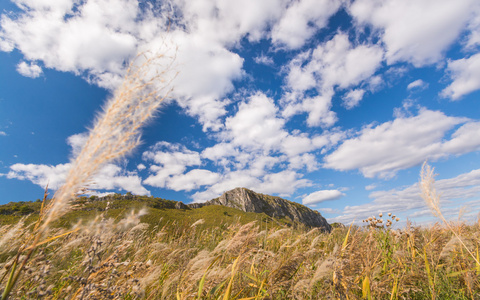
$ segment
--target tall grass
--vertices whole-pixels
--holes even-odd
[[[107,163],[123,157],[137,146],[140,140],[140,130],[144,124],[150,120],[157,110],[162,101],[166,98],[170,91],[170,83],[173,78],[168,78],[174,61],[174,57],[169,58],[162,55],[153,55],[149,53],[144,53],[135,58],[128,69],[121,85],[115,92],[112,98],[108,101],[103,110],[98,116],[93,127],[89,132],[88,138],[80,153],[73,161],[65,183],[59,188],[50,202],[43,207],[33,232],[19,252],[16,260],[11,268],[11,274],[4,289],[2,300],[7,298],[14,285],[28,260],[39,244],[43,243],[49,240],[41,241],[45,234],[51,222],[63,215],[68,208],[68,203],[79,193],[89,185],[93,175],[103,166]],[[18,260],[22,251],[27,253],[20,265]]]
[[[449,223],[440,210],[440,199],[435,190],[433,170],[424,163],[421,175],[422,196],[444,225],[435,224],[429,227],[415,227],[408,223],[404,229],[396,228],[397,218],[389,212],[385,223],[382,214],[368,218],[365,226],[337,227],[329,233],[297,227],[290,227],[278,223],[266,228],[254,221],[243,225],[240,221],[207,226],[205,219],[146,223],[152,218],[149,211],[139,210],[126,211],[117,218],[108,217],[109,202],[105,207],[106,211],[92,220],[68,229],[52,227],[52,223],[65,213],[75,195],[89,184],[92,177],[104,164],[120,158],[138,146],[141,127],[153,116],[161,102],[171,90],[167,78],[174,58],[141,55],[131,64],[123,83],[99,115],[80,154],[74,160],[65,184],[55,194],[52,200],[48,202],[46,192],[37,222],[27,224],[23,219],[17,224],[0,227],[0,284],[6,281],[1,298],[31,299],[295,299],[480,299],[479,224]],[[157,65],[167,60],[167,65]],[[151,70],[164,70],[156,73]]]
[[[13,297],[17,299],[142,299],[477,299],[480,295],[479,273],[475,262],[445,226],[418,227],[408,226],[404,228],[370,226],[343,228],[334,228],[330,234],[315,230],[277,226],[262,230],[258,221],[244,224],[236,221],[215,226],[196,223],[195,219],[176,222],[164,220],[156,225],[143,222],[152,219],[139,210],[123,212],[123,217],[115,219],[106,217],[106,213],[89,222],[80,230],[41,246],[38,253],[28,263]],[[478,225],[457,224],[455,228],[470,248],[477,249],[479,244]],[[12,263],[14,257],[6,256],[0,263],[0,268]],[[51,229],[59,236],[70,229]],[[9,227],[17,233],[29,230]],[[9,252],[8,242],[0,250]]]

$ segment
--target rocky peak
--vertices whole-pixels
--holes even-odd
[[[283,217],[287,217],[296,222],[299,222],[311,227],[320,227],[327,231],[331,231],[331,227],[323,216],[318,212],[310,209],[306,206],[277,197],[257,193],[245,188],[236,188],[226,192],[218,198],[206,202],[205,205],[221,205],[238,209],[247,212],[264,213],[272,217],[282,218]]]

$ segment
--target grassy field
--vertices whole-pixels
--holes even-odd
[[[303,227],[286,220],[275,220],[263,214],[245,213],[235,209],[219,206],[209,206],[193,210],[174,210],[175,202],[151,197],[126,198],[117,195],[108,200],[80,198],[74,203],[72,211],[52,223],[49,236],[57,238],[39,245],[32,257],[26,264],[10,297],[16,299],[297,299],[480,299],[479,275],[480,267],[453,233],[452,228],[473,254],[479,255],[479,225],[451,224],[452,229],[437,225],[423,228],[408,226],[397,229],[395,216],[386,214],[365,221],[364,226],[336,227],[329,233]],[[0,217],[0,277],[4,288],[18,250],[31,233],[40,208],[40,201],[1,206],[3,213]]]

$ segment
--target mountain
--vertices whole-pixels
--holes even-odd
[[[230,223],[239,218],[242,223],[257,220],[263,216],[271,216],[271,221],[278,225],[283,224],[302,223],[309,227],[318,227],[330,232],[331,226],[319,212],[310,209],[300,204],[277,197],[257,193],[245,188],[237,188],[224,193],[219,197],[203,203],[195,203],[186,205],[180,202],[145,196],[136,196],[129,193],[124,195],[113,194],[102,197],[80,197],[73,201],[70,211],[64,216],[55,222],[54,226],[68,227],[82,219],[91,219],[95,217],[97,212],[105,212],[108,217],[118,218],[127,210],[147,208],[147,214],[142,217],[142,221],[151,224],[152,226],[159,225],[160,220],[172,222],[183,222],[187,220],[195,221],[201,219],[205,220],[206,225],[211,226],[220,223]],[[31,202],[22,202],[0,205],[0,225],[13,224],[19,221],[22,217],[27,216],[26,222],[28,223],[34,220],[40,211],[41,201]]]
[[[319,212],[312,210],[305,206],[298,203],[292,202],[282,198],[268,195],[260,194],[245,188],[236,188],[226,192],[219,197],[201,204],[197,203],[189,204],[188,207],[193,208],[197,208],[210,205],[220,205],[235,208],[245,212],[264,213],[269,216],[276,218],[288,218],[295,222],[302,223],[310,227],[320,227],[327,231],[331,231],[331,227],[326,220]]]

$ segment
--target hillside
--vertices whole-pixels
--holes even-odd
[[[251,190],[244,188],[237,188],[226,192],[218,198],[209,201],[203,204],[198,204],[188,205],[191,207],[200,207],[208,205],[220,205],[235,208],[245,212],[264,213],[271,217],[282,218],[287,218],[295,222],[301,223],[309,227],[319,227],[327,231],[331,231],[331,227],[318,211],[314,211],[303,205],[281,198],[257,193]]]
[[[75,201],[70,212],[54,222],[36,250],[27,262],[9,299],[250,299],[480,299],[480,265],[465,251],[467,247],[476,254],[480,246],[478,237],[479,225],[452,224],[454,231],[466,242],[464,247],[449,228],[438,226],[427,228],[412,227],[409,223],[402,229],[396,227],[397,218],[388,214],[369,219],[365,226],[337,227],[327,233],[320,228],[310,229],[285,217],[271,217],[265,213],[244,212],[242,207],[234,208],[214,203],[227,201],[231,205],[258,205],[268,201],[269,196],[252,194],[247,190],[237,189],[194,210],[178,202],[158,198],[127,195],[113,195],[102,198],[80,198]],[[10,271],[16,267],[15,260],[23,244],[32,237],[32,222],[36,220],[41,202],[9,203],[0,207],[0,293],[10,279]],[[249,195],[242,203],[235,200],[242,192]],[[27,250],[17,257],[22,261]],[[269,205],[279,205],[280,201],[276,200]]]
[[[113,194],[103,197],[81,197],[74,201],[71,211],[55,222],[53,226],[70,227],[80,219],[86,220],[93,219],[99,212],[105,212],[107,217],[117,217],[123,212],[134,209],[146,209],[141,221],[155,226],[167,222],[192,223],[204,218],[206,226],[212,226],[217,224],[230,223],[238,219],[243,224],[256,220],[274,224],[271,226],[289,226],[302,224],[308,227],[319,227],[330,232],[331,227],[320,214],[302,205],[280,198],[256,193],[244,188],[238,188],[225,193],[220,197],[202,204],[185,205],[181,202],[159,198],[143,196]],[[14,223],[24,216],[31,214],[26,221],[34,220],[40,209],[40,201],[32,202],[11,203],[0,206],[0,225]]]
[[[189,226],[199,220],[203,220],[201,227],[208,227],[226,225],[236,223],[245,224],[256,220],[264,226],[273,226],[277,227],[292,226],[293,222],[287,219],[273,218],[263,213],[244,212],[234,208],[216,205],[207,206],[196,209],[191,209],[176,201],[153,197],[113,194],[105,197],[80,197],[73,202],[71,210],[52,224],[53,228],[69,228],[73,226],[80,220],[87,222],[94,219],[101,214],[106,218],[121,219],[126,213],[142,211],[140,221],[147,224],[152,228],[173,223]],[[37,220],[41,205],[40,201],[12,203],[0,206],[0,226],[14,224],[25,217],[24,222],[28,224]]]

